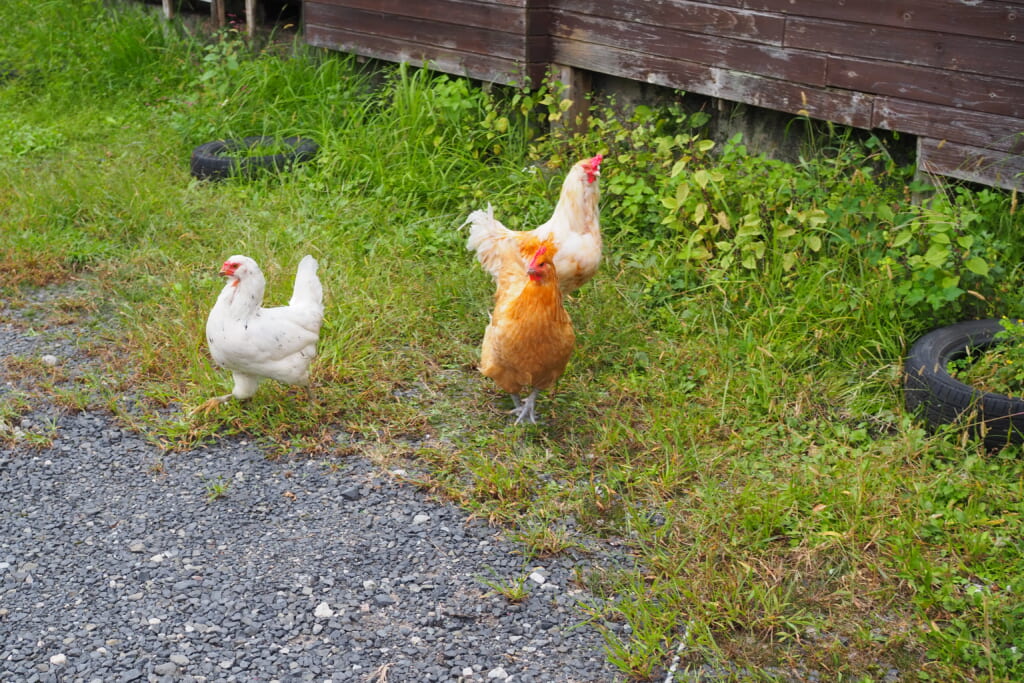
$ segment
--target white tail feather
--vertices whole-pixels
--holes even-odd
[[[297,306],[313,306],[322,308],[323,296],[323,290],[322,285],[317,275],[318,263],[311,255],[307,255],[302,258],[297,269],[293,293],[288,305]]]
[[[514,233],[494,217],[493,208],[489,203],[486,210],[476,210],[471,212],[463,226],[469,224],[470,232],[467,242],[467,249],[476,252],[478,260],[484,268],[494,277],[498,276],[501,266],[501,251],[499,247],[501,241],[509,237]]]

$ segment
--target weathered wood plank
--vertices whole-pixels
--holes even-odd
[[[305,11],[307,26],[335,27],[353,33],[422,46],[434,46],[441,50],[448,50],[478,54],[482,56],[524,61],[527,57],[527,37],[521,34],[482,28],[381,14],[337,6],[326,6],[311,4]]]
[[[740,8],[744,7],[744,0],[693,0],[702,4]]]
[[[725,38],[711,40],[704,36],[643,24],[638,24],[587,16],[569,12],[556,12],[550,30],[554,41],[587,43],[630,51],[638,54],[698,63],[816,86],[825,85],[826,59],[824,55],[803,51],[786,50],[770,46]]]
[[[787,47],[837,55],[866,58],[1019,80],[1024,62],[1024,41],[1016,43],[983,39],[974,37],[873,26],[853,23],[791,17],[787,23],[785,43]]]
[[[557,63],[714,97],[862,128],[871,128],[873,96],[849,91],[808,86],[695,62],[634,52],[613,47],[594,45],[571,40],[554,39],[552,43],[552,56]]]
[[[769,45],[781,46],[784,35],[785,17],[741,9],[685,0],[648,0],[642,3],[631,0],[550,0],[550,6],[553,10],[637,24],[645,24],[710,36],[737,38]]]
[[[339,9],[348,9],[414,19],[423,19],[443,23],[464,25],[487,29],[496,29],[511,33],[523,34],[527,31],[526,8],[503,4],[495,4],[475,1],[445,0],[418,0],[414,3],[406,0],[322,0],[318,2],[307,2],[307,10],[316,5],[327,5]],[[321,10],[313,7],[314,13]]]
[[[832,86],[988,113],[1024,119],[1024,82],[901,64],[840,57],[829,58],[827,84]]]
[[[467,4],[486,5],[491,5],[523,9],[536,4],[538,0],[469,0]],[[352,0],[305,0],[304,4],[308,3],[312,4],[329,5],[343,7],[352,5]],[[401,5],[414,4],[410,2],[400,2]],[[434,0],[421,0],[425,4]]]
[[[923,137],[918,137],[918,168],[935,175],[948,176],[964,180],[1011,190],[1024,191],[1024,156]]]
[[[853,2],[837,2],[833,0],[746,0],[744,6],[751,9],[792,15],[866,24],[1013,41],[1024,38],[1024,4],[992,1],[968,2],[961,0],[857,0]]]
[[[899,131],[1014,154],[1024,154],[1024,130],[1021,119],[977,112],[888,97],[879,97],[875,100],[873,127]]]
[[[441,72],[504,84],[522,84],[526,82],[540,83],[544,76],[548,62],[527,62],[467,52],[435,45],[425,45],[378,35],[362,34],[331,26],[307,25],[305,32],[306,41],[311,45],[393,62],[403,62],[418,66],[425,66]]]

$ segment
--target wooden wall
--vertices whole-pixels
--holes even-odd
[[[535,82],[542,78],[549,61],[546,27],[539,24],[533,11],[534,0],[307,0],[303,5],[304,35],[309,44],[391,61],[406,62],[420,66],[427,64],[437,70],[499,83],[524,82],[527,76]]]
[[[504,83],[541,78],[550,64],[617,76],[861,128],[898,131],[918,137],[918,164],[924,170],[1006,188],[1024,188],[1024,0],[541,0],[304,0],[305,38],[312,44],[383,59],[429,65],[438,70]]]

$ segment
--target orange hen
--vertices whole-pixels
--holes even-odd
[[[503,245],[511,240],[526,243],[532,240],[551,239],[558,252],[554,261],[563,294],[569,294],[591,279],[598,267],[601,259],[602,245],[599,217],[599,187],[600,168],[603,158],[601,154],[579,161],[570,170],[563,182],[559,199],[549,220],[531,231],[516,231],[508,229],[494,217],[493,208],[473,211],[465,222],[471,227],[466,249],[475,251],[480,264],[497,280],[503,265]]]
[[[562,304],[562,296],[554,263],[558,251],[550,238],[542,241],[534,238],[509,241],[500,250],[501,262],[494,310],[484,336],[479,370],[512,396],[514,405],[515,425],[523,422],[536,423],[535,404],[538,392],[549,388],[557,381],[564,371],[575,345],[575,336],[571,321]],[[524,401],[520,395],[526,387],[533,387],[531,392]]]

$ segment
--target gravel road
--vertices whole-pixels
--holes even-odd
[[[351,456],[333,467],[316,459],[268,460],[255,444],[236,437],[186,453],[164,453],[102,412],[68,412],[26,389],[12,367],[23,360],[51,364],[72,375],[89,362],[77,346],[81,331],[72,327],[46,327],[20,308],[0,311],[0,613],[0,681],[392,681],[621,681],[606,660],[601,639],[577,605],[588,597],[574,582],[574,569],[588,558],[567,556],[525,564],[519,549],[492,527],[403,483],[364,456]],[[515,605],[482,583],[524,577],[530,596]],[[30,296],[34,309],[59,293],[44,289]],[[52,436],[49,446],[31,445],[31,434]],[[8,409],[26,396],[28,411]]]

